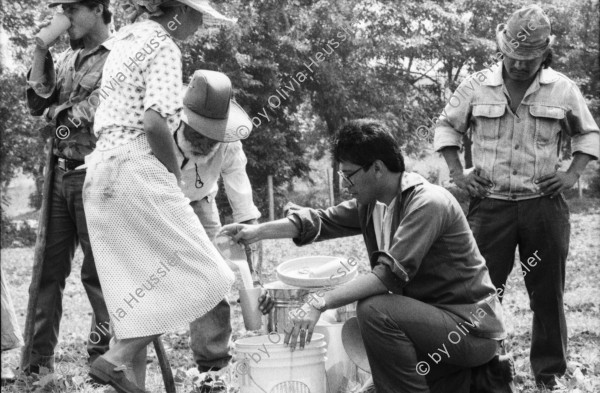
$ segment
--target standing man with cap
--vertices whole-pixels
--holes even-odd
[[[450,174],[455,183],[471,195],[468,219],[480,250],[486,260],[492,280],[500,296],[505,292],[507,279],[514,265],[515,249],[518,245],[531,308],[534,314],[530,357],[532,370],[538,385],[551,388],[557,385],[557,379],[566,371],[567,331],[563,302],[566,262],[569,244],[570,228],[568,207],[561,193],[574,185],[590,160],[599,157],[599,130],[576,84],[565,76],[551,69],[553,36],[549,19],[539,6],[531,5],[520,9],[510,16],[507,25],[498,25],[497,42],[504,58],[497,67],[474,74],[458,87],[462,100],[456,95],[451,98],[437,124],[434,145],[436,151],[441,151],[450,169]],[[457,154],[463,135],[470,127],[473,137],[473,160],[476,169],[464,170]],[[573,161],[567,171],[559,170],[562,133],[568,134],[572,140]]]
[[[240,106],[232,98],[232,83],[226,75],[215,71],[200,70],[195,72],[191,82],[184,94],[182,120],[174,136],[177,147],[177,158],[181,168],[183,184],[182,189],[208,235],[212,241],[221,228],[221,224],[215,198],[218,191],[218,178],[222,177],[228,199],[233,211],[233,220],[238,223],[257,224],[261,214],[253,202],[251,185],[245,169],[247,161],[240,140],[248,137],[252,128],[251,120]],[[211,311],[190,324],[191,347],[200,372],[216,371],[226,366],[230,362],[229,341],[232,332],[230,322],[230,306],[225,298]]]
[[[81,278],[93,310],[90,334],[88,338],[88,351],[90,363],[107,350],[110,337],[105,333],[108,329],[109,315],[102,293],[89,239],[82,199],[82,188],[86,173],[86,169],[75,169],[84,163],[84,157],[94,149],[96,140],[92,130],[103,69],[109,50],[105,43],[110,36],[109,27],[112,15],[109,9],[109,0],[66,0],[50,2],[49,7],[61,5],[64,14],[70,22],[68,32],[72,47],[58,56],[56,62],[47,47],[35,46],[33,57],[33,65],[28,75],[27,102],[32,115],[41,116],[52,124],[54,140],[53,148],[57,163],[54,168],[46,168],[54,171],[50,195],[45,195],[49,200],[49,218],[47,230],[47,237],[38,302],[36,310],[31,361],[25,371],[39,373],[40,366],[54,370],[54,349],[57,343],[62,312],[62,294],[71,269],[71,264],[77,244],[81,245],[84,255]]]

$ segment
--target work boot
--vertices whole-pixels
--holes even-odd
[[[513,382],[515,374],[514,362],[511,354],[505,351],[503,343],[500,343],[498,352],[490,361],[480,366],[471,369],[471,382],[470,393],[511,393],[515,392]]]
[[[227,393],[227,386],[225,382],[217,375],[215,373],[207,372],[204,377],[204,379],[200,382],[200,386],[193,392],[202,393]]]

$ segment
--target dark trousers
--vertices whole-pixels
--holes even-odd
[[[570,227],[568,207],[562,195],[554,198],[543,197],[521,201],[506,201],[488,198],[472,200],[469,209],[468,220],[479,248],[486,261],[493,284],[507,292],[514,283],[506,282],[514,264],[515,250],[518,245],[521,262],[521,268],[530,301],[530,307],[533,312],[533,322],[530,358],[532,371],[538,383],[553,383],[554,376],[564,374],[566,367],[567,343],[567,329],[563,303],[565,280],[565,268],[569,245]]]
[[[225,298],[210,311],[190,324],[190,346],[192,350],[194,359],[200,371],[218,370],[227,366],[231,359],[231,353],[229,343],[232,331],[230,320],[230,307],[228,302]],[[206,197],[198,201],[192,201],[190,204],[198,217],[210,240],[212,241],[221,228],[221,224],[214,196],[210,198]]]
[[[392,294],[385,294],[371,297],[358,302],[357,316],[377,393],[469,393],[471,378],[471,367],[482,365],[493,358],[499,346],[499,342],[491,339],[480,338],[470,334],[461,334],[457,324],[466,321],[446,311],[408,297]]]
[[[71,265],[77,244],[81,245],[84,255],[81,273],[81,279],[92,307],[91,329],[87,342],[87,351],[91,360],[107,351],[110,338],[108,333],[109,323],[109,314],[103,296],[93,256],[87,228],[82,199],[82,190],[86,172],[82,169],[66,172],[55,166],[51,198],[49,202],[49,219],[47,231],[47,239],[38,301],[36,310],[31,365],[45,366],[52,369],[54,365],[54,350],[57,344],[62,313],[62,297],[65,286],[65,282],[71,271]]]
[[[230,307],[226,298],[219,303],[210,311],[190,324],[190,346],[193,352],[194,359],[200,371],[205,372],[211,370],[218,370],[227,366],[231,359],[231,355],[229,347],[229,340],[231,336],[232,330],[230,322]]]

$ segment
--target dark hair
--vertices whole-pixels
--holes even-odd
[[[348,162],[365,167],[377,160],[381,160],[391,172],[403,172],[405,168],[403,156],[399,144],[389,130],[382,122],[371,119],[359,119],[346,122],[339,130],[334,137],[332,141],[331,151],[335,160],[339,162]]]
[[[553,49],[551,48],[549,48],[546,57],[542,63],[542,65],[541,63],[542,68],[549,68],[553,61]]]
[[[549,68],[553,61],[554,50],[551,46],[547,51],[548,51],[545,58],[541,64],[541,68]],[[504,59],[505,55],[501,51],[499,47],[496,47],[496,56],[498,53],[502,56],[500,60]]]
[[[111,22],[112,18],[112,13],[109,9],[109,1],[101,0],[85,0],[78,3],[86,7],[91,10],[92,9],[98,5],[102,5],[103,7],[103,11],[102,16],[104,24],[108,24]]]

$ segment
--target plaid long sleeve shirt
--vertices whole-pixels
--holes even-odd
[[[542,176],[554,173],[560,165],[560,151],[562,130],[572,138],[572,153],[585,153],[598,160],[600,148],[599,129],[592,116],[581,93],[575,83],[563,75],[549,68],[542,69],[529,87],[516,112],[511,111],[509,104],[510,99],[502,77],[502,64],[472,75],[459,86],[448,102],[436,125],[433,148],[437,151],[449,146],[461,146],[463,136],[470,128],[472,132],[474,165],[481,167],[483,175],[491,180],[493,184],[489,198],[509,200],[520,200],[540,197],[540,191],[533,182]]]
[[[51,124],[54,129],[54,155],[64,158],[83,161],[85,156],[93,151],[97,139],[93,133],[93,122],[96,109],[99,104],[99,91],[104,64],[110,50],[106,46],[108,40],[85,54],[83,48],[69,49],[59,55],[55,64],[52,54],[48,51],[45,61],[45,72],[41,80],[30,80],[30,70],[26,79],[29,86],[27,90],[27,101],[31,115],[41,116],[47,107],[57,104]]]

